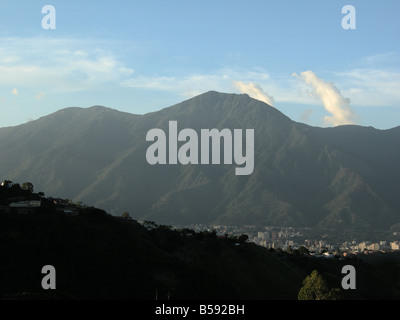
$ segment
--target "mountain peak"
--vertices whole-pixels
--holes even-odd
[[[93,111],[99,111],[112,110],[111,108],[100,105],[93,105],[93,106],[86,108],[85,109]]]
[[[174,109],[186,112],[192,112],[201,110],[203,112],[215,112],[219,113],[223,110],[231,112],[235,110],[237,112],[250,111],[255,112],[259,111],[262,112],[268,111],[267,112],[277,113],[286,118],[288,118],[273,107],[259,100],[255,99],[244,93],[243,94],[233,93],[224,93],[216,91],[208,91],[171,106],[163,109],[165,112]]]
[[[198,95],[192,98],[193,99],[206,99],[204,98],[211,99],[233,99],[238,98],[253,99],[248,94],[244,93],[239,94],[237,93],[227,93],[211,90],[204,93]]]
[[[273,107],[246,94],[225,93],[209,91],[170,107],[143,115],[133,115],[98,105],[86,108],[66,108],[53,114],[20,126],[0,131],[0,149],[6,151],[0,159],[0,175],[12,181],[29,181],[47,194],[69,198],[100,207],[114,214],[129,210],[135,218],[169,224],[213,223],[306,226],[342,226],[347,228],[359,224],[387,228],[400,222],[398,193],[400,187],[398,166],[400,155],[397,147],[400,131],[394,130],[385,132],[356,126],[322,130],[294,122]],[[146,160],[146,151],[151,143],[146,140],[146,133],[156,127],[168,133],[169,121],[177,121],[178,130],[189,128],[199,133],[204,129],[254,129],[254,172],[246,177],[236,177],[231,165],[149,165]]]

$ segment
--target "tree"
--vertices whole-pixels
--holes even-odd
[[[241,234],[238,239],[239,242],[243,244],[244,243],[248,241],[249,237],[247,234]]]
[[[19,183],[12,183],[11,186],[12,193],[17,194],[19,194],[21,190],[21,187]]]
[[[336,300],[341,298],[341,291],[338,289],[330,289],[326,282],[317,270],[313,270],[311,274],[305,278],[303,282],[303,286],[300,290],[298,294],[298,300]]]
[[[32,183],[30,182],[24,182],[21,187],[22,189],[27,191],[31,193],[33,193],[34,188]]]
[[[308,249],[306,247],[302,246],[299,248],[299,254],[302,255],[309,255],[310,253]]]

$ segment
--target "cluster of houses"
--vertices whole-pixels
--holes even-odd
[[[47,201],[54,205],[57,210],[69,215],[78,215],[78,208],[74,205],[68,200],[57,198],[38,199],[33,200],[21,195],[17,195],[7,199],[0,207],[0,213],[10,213],[25,214],[34,212],[43,205],[43,201]],[[0,183],[0,187],[10,189],[17,185],[11,181],[5,180]]]
[[[34,212],[43,205],[41,200],[20,200],[18,201],[14,201],[10,203],[6,206],[7,205],[0,205],[0,212],[7,213],[15,212],[19,214],[25,214]],[[60,199],[56,199],[48,198],[55,206],[56,210],[60,212],[64,213],[68,215],[78,215],[79,213],[78,208],[72,204],[68,200]]]
[[[14,184],[15,185],[12,181],[6,180],[4,180],[4,181],[0,183],[0,186],[3,187],[11,188]]]
[[[79,211],[77,207],[71,203],[71,201],[66,199],[56,198],[48,198],[48,200],[52,202],[52,204],[56,206],[56,210],[63,213],[74,216],[79,214]]]
[[[22,214],[33,213],[37,211],[37,209],[43,207],[44,205],[53,207],[57,211],[63,213],[67,215],[74,216],[79,214],[79,209],[83,206],[75,204],[69,199],[54,198],[50,197],[44,198],[44,196],[39,199],[41,200],[31,200],[24,196],[20,195],[7,198],[0,206],[0,213],[13,213]],[[5,188],[10,189],[17,185],[11,181],[5,180],[0,183],[0,188]],[[128,212],[123,212],[121,216],[116,216],[116,218],[126,221],[133,221]]]
[[[7,213],[15,212],[19,214],[25,214],[33,212],[38,208],[41,207],[41,201],[39,200],[25,200],[21,201],[17,201],[11,202],[8,206],[6,205],[0,205],[0,212]]]

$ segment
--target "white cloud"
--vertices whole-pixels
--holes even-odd
[[[258,81],[268,81],[269,76],[264,70],[241,70],[224,68],[226,69],[219,69],[212,72],[201,74],[193,73],[195,74],[163,76],[158,75],[150,76],[142,76],[132,77],[120,83],[125,87],[150,89],[173,92],[186,97],[192,97],[201,93],[212,90],[224,92],[235,92],[239,89],[235,85],[234,80],[239,78],[246,82]]]
[[[400,54],[397,52],[382,52],[384,53],[379,53],[365,57],[360,60],[361,64],[369,66],[369,67],[374,66],[380,65],[384,65],[388,63],[397,63],[400,59]]]
[[[132,75],[134,70],[124,65],[111,53],[98,48],[101,44],[89,41],[67,39],[1,38],[0,43],[0,85],[11,85],[20,87],[43,88],[50,92],[58,93],[80,91],[93,88],[99,85],[111,82],[116,83]]]
[[[225,92],[243,92],[277,107],[286,103],[291,103],[307,105],[307,109],[320,103],[322,98],[315,100],[317,80],[307,83],[292,77],[288,74],[270,74],[262,68],[243,69],[237,68],[226,68],[216,69],[202,73],[163,73],[157,74],[135,73],[132,67],[125,62],[117,55],[125,46],[115,46],[108,40],[87,40],[35,38],[0,38],[0,86],[12,86],[21,90],[31,88],[29,95],[37,99],[44,98],[37,94],[45,91],[46,95],[71,92],[103,90],[111,85],[123,88],[149,89],[168,92],[185,97],[191,97],[210,90]],[[372,106],[392,106],[399,107],[400,95],[400,72],[390,69],[359,68],[353,70],[333,72],[326,74],[337,85],[330,88],[333,93],[340,86],[342,109],[347,110],[349,105],[343,97],[351,97],[352,105],[357,107]],[[370,63],[369,67],[377,61],[398,59],[399,55],[394,53],[388,53],[365,58],[364,65]],[[325,119],[334,123],[351,120],[351,114],[340,114],[334,109],[331,118]],[[268,88],[268,93],[264,92],[262,88]]]
[[[365,106],[385,106],[400,107],[400,72],[394,70],[365,68],[363,69],[355,69],[343,72],[337,72],[333,75],[339,80],[337,81],[343,89],[343,93],[347,95],[351,95],[352,102],[354,105]]]
[[[261,87],[256,83],[251,82],[247,83],[246,83],[239,81],[235,81],[234,79],[234,85],[241,93],[245,93],[252,97],[253,98],[264,102],[270,105],[270,106],[274,106],[274,102],[273,97],[272,97],[265,93]]]
[[[332,116],[325,116],[324,119],[325,124],[334,126],[348,124],[354,124],[356,116],[350,107],[350,100],[343,97],[338,88],[331,83],[325,81],[317,76],[314,72],[310,71],[300,72],[300,76],[294,73],[293,76],[297,77],[303,81],[307,84],[310,85],[313,91],[312,91],[322,102],[325,108]]]
[[[35,99],[40,100],[38,99],[43,99],[45,96],[46,95],[42,92],[38,94],[35,96]]]
[[[138,76],[134,76],[120,83],[125,87],[149,89],[172,92],[187,97],[192,97],[210,90],[225,92],[227,93],[240,91],[248,94],[254,98],[264,101],[279,108],[279,104],[286,103],[297,103],[310,105],[314,105],[318,103],[315,99],[311,97],[305,88],[296,80],[290,77],[290,74],[282,75],[271,75],[261,68],[253,69],[226,68],[215,70],[212,72],[201,74],[170,75]],[[264,92],[262,88],[268,88],[268,94]]]

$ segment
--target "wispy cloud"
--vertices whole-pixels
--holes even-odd
[[[342,92],[347,95],[351,96],[352,103],[361,106],[386,106],[399,107],[400,103],[400,71],[389,69],[380,69],[362,68],[339,72],[334,73],[335,78],[339,80],[337,81],[343,89]]]
[[[134,70],[124,65],[110,52],[100,49],[93,43],[71,39],[67,39],[7,38],[1,38],[0,43],[0,85],[36,88],[46,88],[46,91],[60,93],[86,90],[107,82],[117,82],[132,75]]]
[[[84,40],[48,38],[0,38],[0,84],[9,92],[13,87],[35,100],[43,98],[45,92],[47,97],[65,93],[87,91],[94,92],[103,91],[112,85],[125,90],[129,88],[168,92],[177,96],[190,97],[211,90],[226,92],[243,92],[278,108],[287,103],[304,105],[304,111],[322,103],[331,115],[324,120],[331,124],[351,123],[356,122],[347,97],[351,99],[351,105],[359,107],[370,106],[388,106],[399,107],[400,95],[400,73],[397,69],[379,68],[379,63],[388,59],[399,59],[399,54],[391,52],[364,58],[363,63],[356,69],[324,73],[324,77],[334,81],[335,85],[327,83],[314,73],[302,74],[295,79],[288,74],[271,74],[263,68],[242,69],[237,67],[218,68],[197,73],[186,72],[169,73],[161,71],[157,74],[150,74],[148,70],[134,71],[134,59],[126,60],[121,58],[119,49],[125,46],[114,47],[108,40]],[[336,99],[336,103],[328,102]]]
[[[327,82],[317,76],[314,72],[310,71],[300,72],[300,76],[295,73],[292,75],[304,81],[307,84],[311,86],[314,94],[320,99],[323,104],[325,109],[332,115],[330,116],[325,116],[324,119],[325,124],[334,126],[348,124],[354,124],[356,117],[350,106],[350,99],[343,97],[341,93],[337,87],[333,83]]]
[[[38,99],[43,99],[45,96],[46,95],[42,92],[38,94],[35,96],[35,99],[40,100]]]
[[[211,90],[226,92],[233,92],[240,91],[239,86],[243,89],[245,88],[245,81],[266,81],[269,79],[269,75],[263,70],[242,70],[223,68],[225,69],[219,69],[212,72],[201,74],[196,74],[161,76],[160,75],[150,76],[146,75],[134,76],[120,83],[124,86],[134,88],[141,88],[166,91],[175,92],[184,96],[189,97]],[[256,93],[257,89],[254,84],[254,94]],[[252,85],[248,84],[248,92]],[[242,79],[242,81],[235,81],[235,79]],[[258,87],[260,92],[262,92],[262,88]]]
[[[369,67],[376,67],[377,65],[382,66],[387,64],[398,63],[400,60],[400,52],[391,51],[389,52],[383,52],[368,56],[361,59],[360,63]]]
[[[253,98],[264,102],[270,105],[270,106],[274,106],[274,102],[273,98],[263,91],[259,84],[251,82],[247,83],[241,82],[243,81],[238,81],[234,80],[234,85],[241,93],[245,93],[249,95],[249,96]]]
[[[293,77],[289,74],[277,74],[271,75],[263,69],[246,70],[235,68],[224,68],[201,74],[165,75],[133,75],[127,79],[120,82],[121,86],[139,89],[149,89],[159,91],[165,91],[185,97],[191,97],[210,90],[226,92],[240,92],[247,93],[254,98],[267,102],[279,109],[286,104],[298,104],[300,109],[302,104],[305,110],[322,104],[331,115],[326,117],[325,123],[333,125],[348,123],[355,123],[358,119],[350,106],[350,99],[352,106],[362,107],[371,106],[388,106],[399,107],[400,95],[400,73],[392,70],[370,69],[357,69],[323,74],[337,85],[321,80],[314,72],[308,75]],[[332,92],[332,99],[336,98],[335,104],[330,103],[327,95],[322,92]],[[263,88],[268,88],[267,94]],[[320,94],[319,99],[317,94],[316,90]]]

